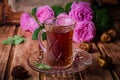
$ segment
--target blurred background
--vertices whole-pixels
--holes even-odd
[[[0,24],[19,24],[20,17],[23,12],[31,12],[32,8],[44,5],[46,4],[51,6],[52,5],[59,5],[64,7],[66,3],[67,4],[69,2],[75,1],[79,2],[80,1],[86,1],[92,3],[94,3],[99,6],[104,6],[108,11],[111,16],[115,18],[115,20],[120,20],[120,0],[48,0],[50,1],[46,0],[0,0]]]

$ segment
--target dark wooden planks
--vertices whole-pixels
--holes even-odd
[[[115,40],[109,43],[103,43],[99,42],[98,45],[101,50],[103,53],[104,54],[105,54],[112,58],[113,60],[113,67],[111,71],[110,69],[110,71],[114,78],[116,78],[116,80],[120,80],[120,21],[116,21],[115,23],[115,27],[114,27],[117,31],[117,35]]]
[[[3,46],[2,41],[7,39],[9,37],[14,35],[15,27],[16,26],[0,26],[0,80],[4,80],[3,77],[4,79],[4,75],[5,73],[8,60],[10,51],[11,49],[11,45],[4,45]]]
[[[11,72],[14,66],[20,65],[24,67],[29,71],[30,77],[24,80],[39,80],[39,73],[33,70],[28,66],[27,61],[28,56],[30,55],[32,51],[40,50],[39,49],[38,42],[34,40],[32,40],[32,34],[29,32],[24,32],[19,28],[18,27],[18,31],[17,35],[21,35],[25,36],[26,40],[27,41],[23,43],[18,45],[15,45],[15,49],[12,50],[15,50],[11,52],[14,52],[10,54],[14,55],[9,58],[13,58],[9,60],[12,60],[8,62],[11,62],[11,67],[8,72],[12,73]],[[9,80],[14,80],[14,78],[10,75],[12,74],[7,75],[9,76],[8,79]],[[10,63],[8,66],[9,68]]]
[[[26,60],[29,54],[34,50],[38,50],[39,48],[37,41],[31,39],[31,35],[33,35],[29,32],[24,32],[18,27],[16,31],[16,26],[0,26],[0,41],[7,39],[10,36],[12,36],[16,34],[18,35],[22,34],[26,37],[27,41],[19,45],[4,45],[0,43],[0,80],[10,80],[14,80],[12,76],[11,75],[11,71],[13,67],[17,65],[21,65],[25,67],[29,72],[31,76],[27,79],[24,80],[119,80],[120,78],[120,59],[120,39],[118,38],[114,41],[110,43],[103,43],[99,42],[95,44],[94,42],[93,45],[93,50],[90,54],[93,56],[94,62],[89,68],[85,70],[74,75],[74,74],[68,76],[63,78],[64,77],[54,77],[50,75],[42,74],[44,73],[39,73],[31,69],[27,64]],[[114,69],[110,71],[111,70],[105,70],[100,68],[97,64],[97,59],[99,55],[104,54],[103,52],[103,48],[105,50],[106,54],[112,58],[113,59]],[[119,32],[119,28],[117,28],[118,30]],[[5,73],[6,71],[6,75],[4,75]],[[4,79],[4,77],[8,77],[6,78]],[[102,53],[99,52],[101,51]]]
[[[58,76],[46,75],[46,80],[76,80],[74,74],[70,74],[68,75]]]
[[[93,50],[90,54],[92,55],[93,59],[93,63],[89,68],[84,71],[83,71],[79,74],[83,77],[82,78],[81,80],[113,80],[113,78],[109,71],[110,70],[106,70],[102,69],[98,66],[97,59],[100,55],[100,53],[95,44],[93,42],[92,46],[93,44]]]
[[[116,41],[109,43],[106,44],[105,42],[105,44],[101,43],[98,44],[100,48],[104,49],[104,53],[105,51],[104,55],[105,54],[112,58],[113,60],[113,67],[111,71],[113,75],[113,76],[117,77],[115,78],[119,80],[120,78],[120,40],[116,40]],[[118,77],[119,77],[119,78],[118,79]]]
[[[0,3],[0,22],[2,22],[2,19],[3,15],[2,17],[3,12],[2,14],[3,10],[3,4]]]

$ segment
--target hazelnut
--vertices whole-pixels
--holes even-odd
[[[88,52],[90,52],[92,48],[92,45],[90,43],[82,42],[84,43],[80,43],[79,48]]]
[[[12,69],[12,73],[11,74],[14,78],[19,79],[23,79],[28,77],[28,72],[24,67],[20,66],[16,66]]]
[[[102,55],[98,57],[97,62],[98,60],[98,65],[102,68],[107,68],[111,67],[113,61],[112,58],[111,58],[108,56],[102,56]]]
[[[110,31],[109,29],[107,33],[109,33],[113,39],[116,37],[117,31],[114,29],[110,29]]]
[[[105,32],[105,33],[102,34],[100,38],[101,42],[109,42],[113,39],[112,38],[110,34]]]

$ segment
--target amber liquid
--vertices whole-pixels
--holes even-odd
[[[73,61],[72,45],[72,42],[73,30],[71,29],[70,31],[64,32],[53,30],[54,31],[47,31],[47,42],[48,40],[47,45],[47,53],[45,59],[46,59],[46,63],[51,66],[55,67],[59,69],[60,68],[67,68]]]

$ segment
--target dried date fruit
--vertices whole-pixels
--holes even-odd
[[[97,60],[98,61],[98,65],[102,68],[107,68],[111,67],[113,61],[112,58],[111,58],[108,56],[99,56]]]
[[[79,48],[88,52],[90,52],[92,49],[92,45],[90,43],[82,42],[84,43],[80,43]]]
[[[117,31],[115,29],[111,29],[106,32],[109,33],[113,39],[116,37]]]
[[[115,29],[112,29],[108,30],[108,31],[103,33],[100,38],[101,42],[106,42],[106,43],[114,40],[116,36],[117,32]]]
[[[100,39],[101,41],[102,42],[106,42],[107,43],[111,41],[112,39],[111,35],[109,33],[105,32],[101,35]]]
[[[11,74],[14,78],[19,79],[24,79],[28,77],[28,72],[24,67],[20,66],[16,66],[12,69],[12,73]]]

